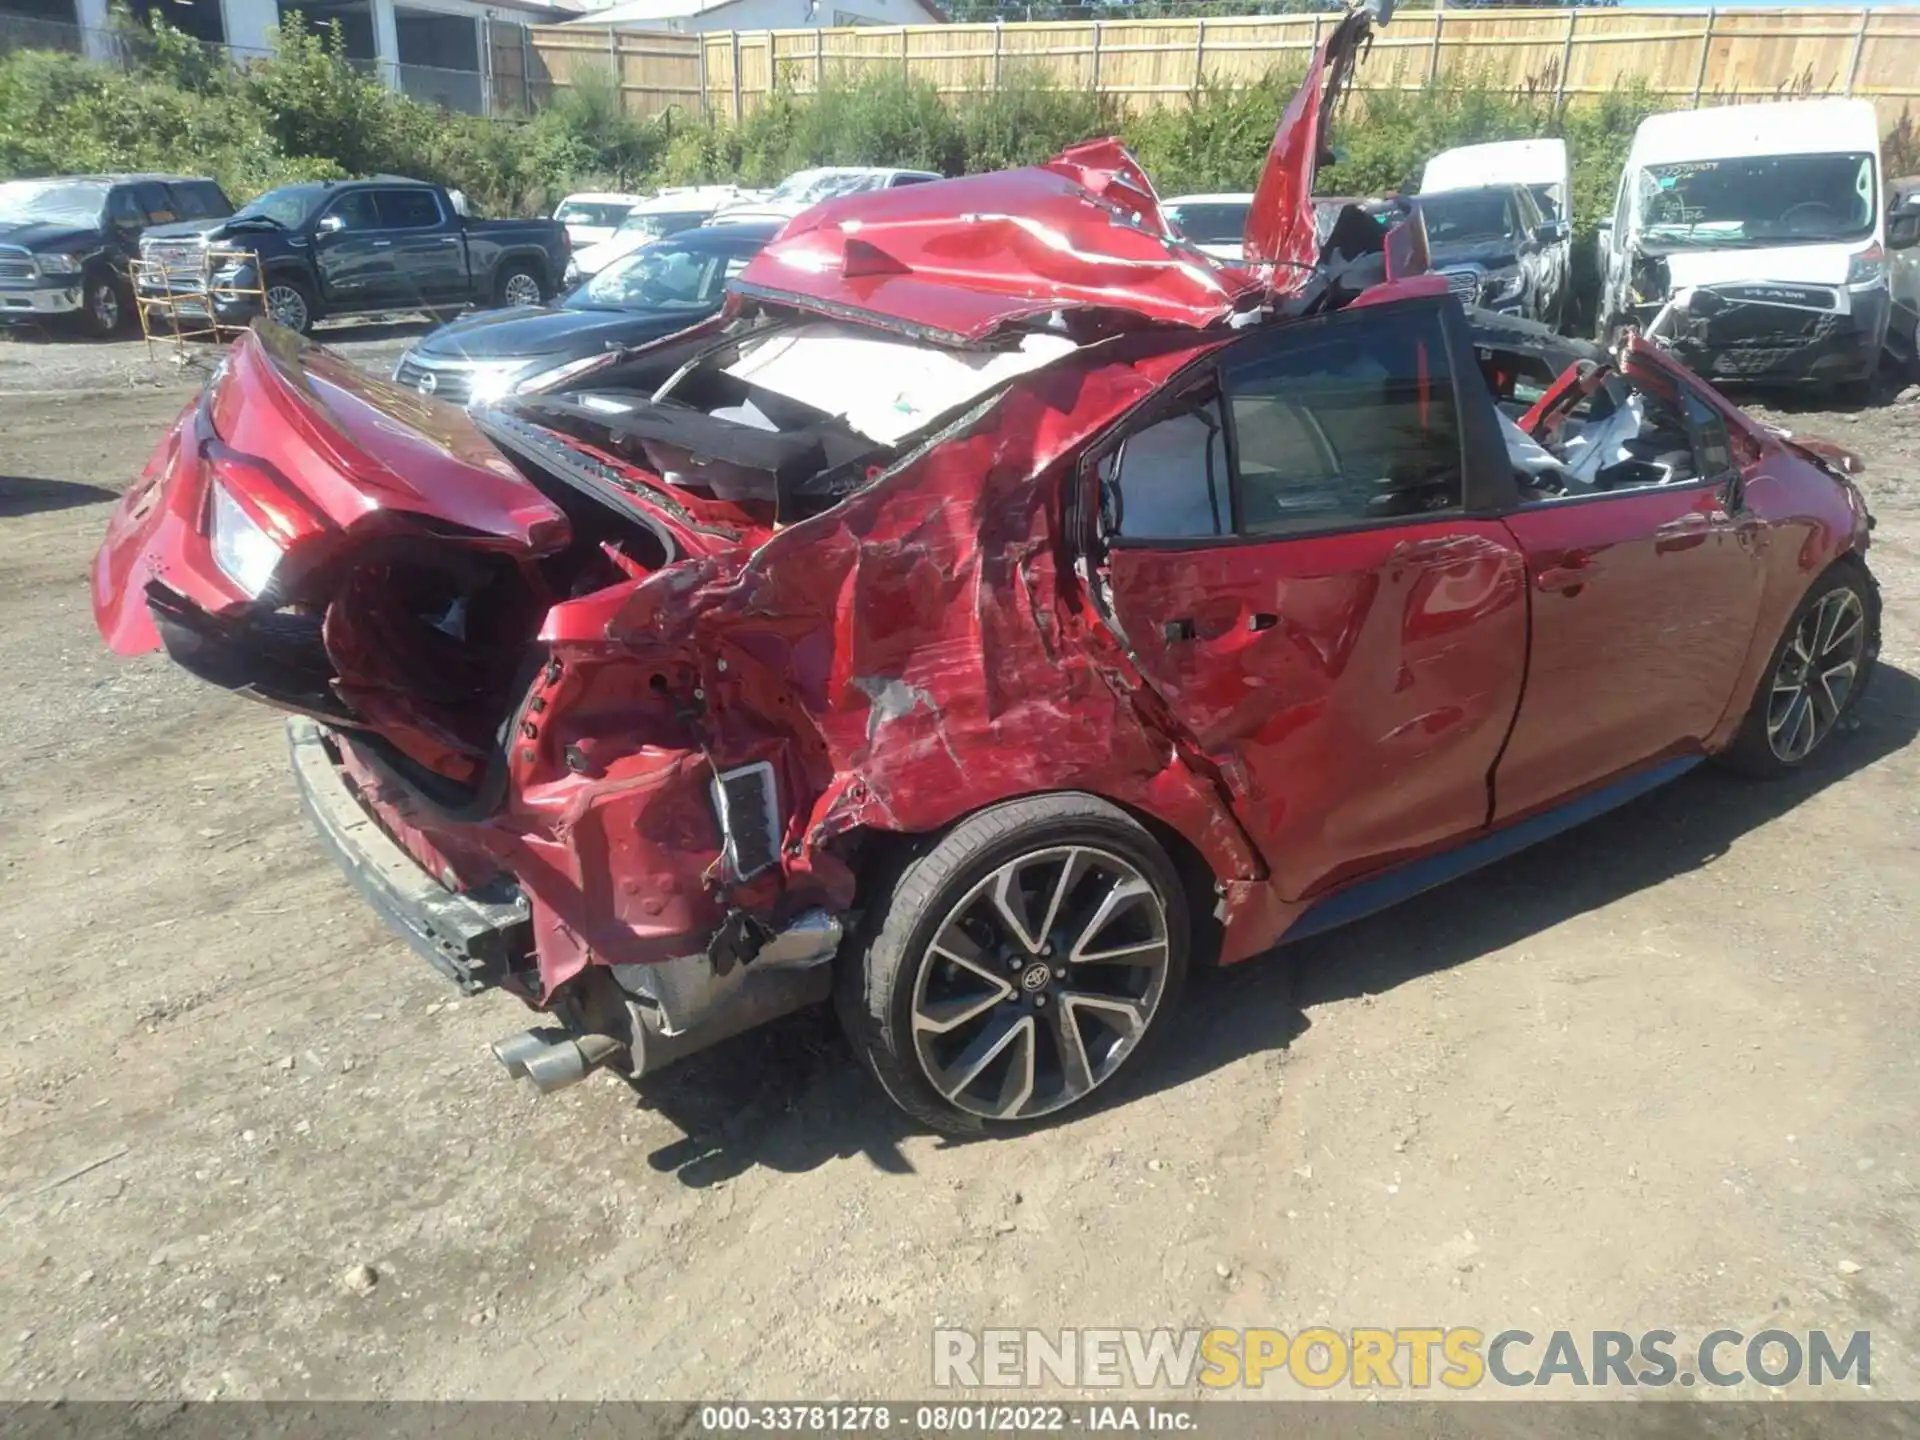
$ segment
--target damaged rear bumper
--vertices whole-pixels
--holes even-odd
[[[390,927],[443,974],[469,994],[501,984],[514,969],[528,965],[532,942],[529,904],[519,888],[503,882],[465,894],[451,890],[429,875],[363,808],[341,768],[337,744],[332,734],[308,718],[294,717],[287,727],[292,768],[302,804],[326,852]]]
[[[825,1000],[832,989],[832,964],[844,934],[840,917],[810,909],[768,935],[744,962],[717,941],[708,950],[648,965],[591,966],[555,995],[548,1010],[564,1027],[508,1038],[494,1048],[511,1074],[529,1076],[543,1090],[557,1089],[604,1065],[632,1077],[653,1073],[700,1049]],[[326,851],[389,926],[440,972],[470,994],[514,980],[519,992],[534,974],[532,911],[524,892],[507,880],[463,892],[451,889],[427,872],[364,806],[342,763],[340,737],[310,719],[296,716],[287,722],[291,762],[301,801]]]

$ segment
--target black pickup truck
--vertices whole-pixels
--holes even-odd
[[[233,211],[220,186],[211,179],[161,174],[124,174],[51,177],[0,182],[0,322],[25,323],[74,320],[89,334],[106,336],[132,318],[128,265],[144,232],[153,225],[188,220],[204,225]]]
[[[325,316],[418,310],[440,318],[474,305],[537,305],[554,293],[567,266],[569,244],[564,226],[556,220],[477,220],[464,216],[444,188],[418,181],[384,176],[366,180],[293,184],[269,191],[221,222],[156,226],[142,237],[143,276],[138,299],[149,303],[169,290],[186,313],[212,312],[224,324],[244,325],[264,308],[272,318],[303,334]]]

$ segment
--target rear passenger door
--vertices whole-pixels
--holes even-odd
[[[469,298],[467,265],[462,233],[456,218],[444,213],[436,193],[421,187],[383,189],[375,193],[382,230],[394,269],[397,300],[404,305],[459,305]]]
[[[1291,901],[1467,835],[1488,823],[1490,774],[1518,705],[1527,643],[1522,555],[1497,518],[1505,462],[1489,458],[1492,418],[1456,308],[1441,300],[1365,307],[1254,333],[1092,458],[1090,483],[1100,496],[1107,606],[1146,679],[1223,779],[1243,823],[1272,867],[1279,895]]]

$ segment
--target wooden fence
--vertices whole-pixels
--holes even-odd
[[[1312,14],[1249,18],[884,27],[680,34],[621,32],[579,25],[515,30],[518,47],[500,42],[508,27],[496,26],[492,51],[496,112],[539,106],[587,65],[617,75],[627,108],[648,115],[676,105],[734,119],[754,110],[776,85],[805,95],[832,79],[885,68],[929,82],[949,96],[995,86],[1015,72],[1044,74],[1060,85],[1109,94],[1128,107],[1178,102],[1208,84],[1247,85],[1272,70],[1298,70],[1335,18]],[[1585,9],[1445,10],[1396,14],[1356,73],[1358,91],[1417,89],[1435,79],[1472,77],[1561,101],[1599,94],[1635,80],[1679,105],[1826,94],[1871,97],[1889,126],[1920,93],[1920,10],[1884,9]]]
[[[524,113],[546,107],[557,91],[568,88],[582,71],[595,71],[617,83],[623,108],[633,114],[654,115],[673,107],[699,114],[703,108],[701,36],[575,26],[529,27],[495,21],[489,27],[491,114]]]

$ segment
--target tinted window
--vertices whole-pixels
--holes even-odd
[[[935,177],[929,175],[913,174],[902,174],[894,177],[890,182],[890,187],[897,188],[903,186],[927,183]]]
[[[1437,314],[1358,312],[1321,324],[1295,327],[1254,343],[1259,348],[1232,361],[1224,377],[1235,433],[1241,534],[1285,534],[1393,518],[1457,511],[1463,504],[1461,446],[1455,397]]]
[[[438,202],[431,192],[418,189],[396,190],[377,191],[378,209],[383,227],[393,229],[413,229],[434,227],[440,225],[441,217]]]
[[[1230,484],[1219,398],[1210,396],[1129,436],[1120,449],[1098,462],[1107,534],[1129,538],[1174,539],[1218,536],[1232,531]]]
[[[106,218],[109,225],[139,229],[147,223],[146,218],[131,190],[123,187],[116,187],[110,194],[106,208]]]
[[[382,228],[372,192],[360,191],[341,196],[329,207],[324,218],[335,218],[342,222],[341,228],[349,232],[365,231]]]
[[[168,187],[162,184],[151,182],[143,182],[133,186],[135,202],[143,212],[148,223],[159,224],[169,223],[178,219]]]
[[[570,200],[561,203],[553,217],[564,224],[598,228],[615,228],[635,206],[631,201],[611,202]]]
[[[1196,244],[1241,244],[1250,205],[1241,203],[1221,203],[1209,202],[1167,207],[1165,213],[1184,237]],[[1337,206],[1326,216],[1329,227],[1339,211]],[[1321,222],[1321,206],[1316,202],[1315,210],[1316,226]]]
[[[1508,192],[1495,189],[1448,191],[1420,197],[1419,204],[1430,240],[1435,244],[1458,243],[1503,239],[1510,233],[1511,198]]]
[[[668,212],[630,213],[622,222],[619,228],[621,233],[631,236],[635,234],[652,237],[662,237],[700,226],[712,212],[707,210]]]
[[[208,182],[193,182],[173,185],[172,189],[181,217],[187,219],[213,218],[227,215],[232,209],[218,186]]]
[[[1731,445],[1723,417],[1717,411],[1693,394],[1689,393],[1684,396],[1684,406],[1693,442],[1695,473],[1702,478],[1715,478],[1732,472],[1735,468]]]

